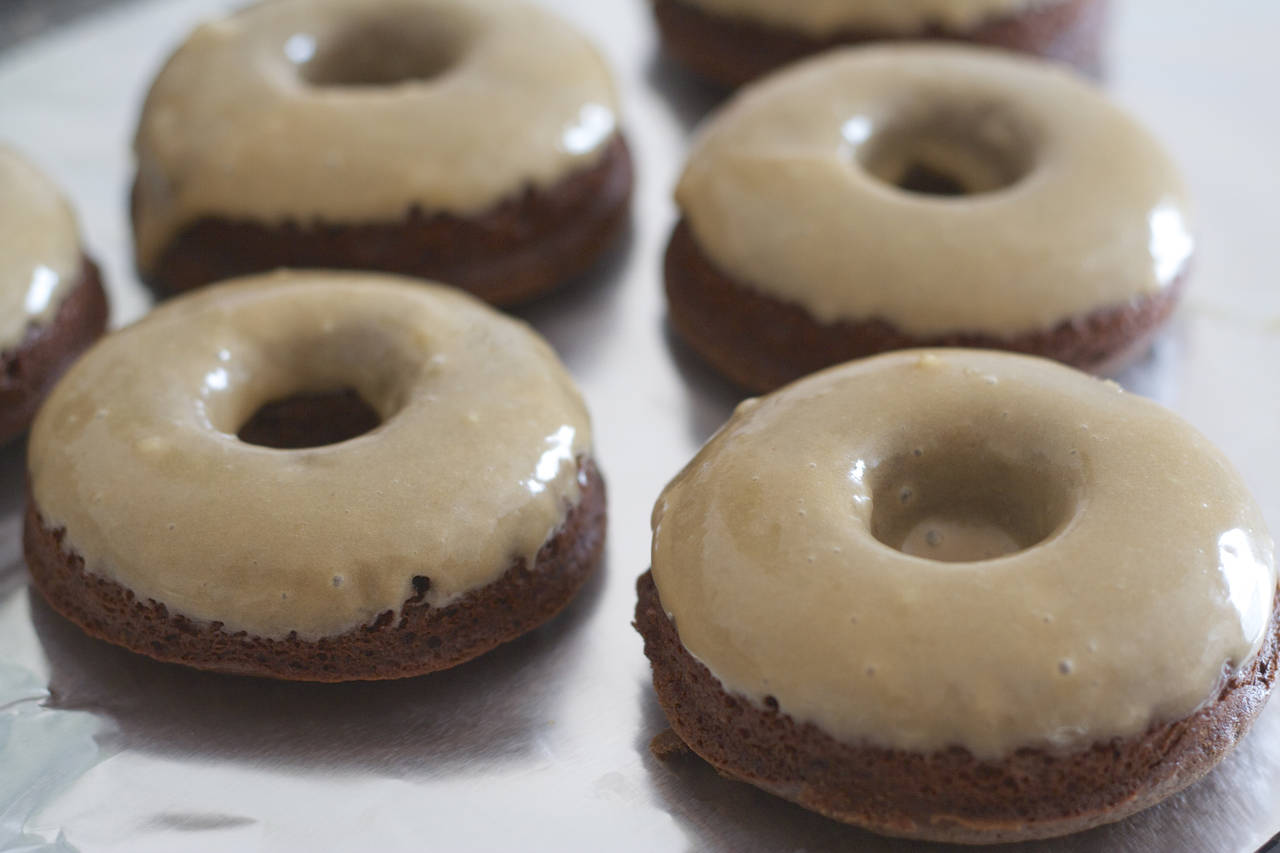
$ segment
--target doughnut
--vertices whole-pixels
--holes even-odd
[[[791,0],[783,4],[770,0],[653,0],[654,12],[665,50],[677,61],[708,81],[727,87],[737,87],[786,64],[835,47],[898,40],[932,40],[959,41],[1026,53],[1065,63],[1095,78],[1101,76],[1108,0]]]
[[[0,446],[25,433],[41,402],[62,373],[105,330],[108,308],[97,265],[83,253],[78,226],[72,209],[54,184],[13,149],[0,143],[0,283]]]
[[[1165,152],[1131,117],[1072,74],[1031,60],[964,46],[892,46],[840,50],[803,63],[743,90],[704,128],[691,153],[675,193],[681,214],[666,252],[665,277],[670,323],[679,336],[721,373],[750,390],[766,391],[829,365],[891,349],[919,346],[971,346],[1040,354],[1092,372],[1112,373],[1143,354],[1175,306],[1193,248],[1184,184]]]
[[[569,602],[600,561],[605,529],[605,489],[592,457],[590,423],[579,393],[550,348],[532,330],[453,288],[386,275],[314,271],[267,274],[205,288],[159,307],[137,323],[105,338],[66,374],[37,416],[30,435],[24,548],[34,587],[55,610],[93,636],[156,659],[222,672],[309,681],[374,680],[418,675],[459,664],[537,627]]]
[[[1274,684],[1280,645],[1280,608],[1272,543],[1258,507],[1226,458],[1192,427],[1158,405],[1050,360],[994,351],[939,349],[899,351],[825,370],[760,399],[747,400],[662,493],[653,511],[652,569],[641,577],[636,615],[659,700],[676,735],[718,770],[833,818],[888,835],[947,842],[988,843],[1056,836],[1119,819],[1170,796],[1207,772],[1243,737]]]
[[[626,223],[632,178],[631,157],[617,125],[617,105],[610,71],[594,48],[568,24],[533,5],[509,0],[274,0],[197,28],[160,71],[147,96],[135,139],[137,169],[131,201],[136,263],[141,277],[161,298],[221,279],[288,266],[378,270],[444,281],[500,305],[528,301],[585,270],[614,242]]]

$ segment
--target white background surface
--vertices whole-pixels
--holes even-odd
[[[598,455],[610,487],[610,544],[604,571],[560,619],[526,638],[455,671],[399,683],[334,686],[291,685],[206,675],[147,661],[87,639],[28,594],[20,550],[21,446],[0,451],[0,846],[67,844],[86,851],[384,849],[913,850],[839,825],[717,776],[694,760],[665,766],[650,758],[646,743],[666,725],[652,695],[639,638],[630,627],[635,578],[648,566],[648,510],[661,488],[729,412],[737,396],[669,341],[660,291],[660,255],[676,213],[669,198],[691,127],[712,98],[659,56],[646,5],[640,0],[564,0],[555,4],[595,37],[617,71],[638,175],[634,225],[624,247],[591,278],[521,313],[551,340],[582,385],[595,419]],[[1199,250],[1186,303],[1152,358],[1121,378],[1131,388],[1173,406],[1227,451],[1256,493],[1273,530],[1280,530],[1280,293],[1275,276],[1277,169],[1280,5],[1245,0],[1217,3],[1119,0],[1109,88],[1162,138],[1185,169],[1198,207]],[[21,148],[68,189],[110,286],[116,326],[139,316],[148,303],[132,272],[126,207],[132,127],[149,78],[195,20],[231,5],[221,0],[152,0],[96,17],[0,55],[0,138]],[[1280,709],[1277,702],[1226,765],[1187,793],[1119,825],[1025,849],[1088,851],[1250,851],[1280,829]]]

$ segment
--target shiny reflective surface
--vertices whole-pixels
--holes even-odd
[[[1078,749],[1189,715],[1218,693],[1223,666],[1243,664],[1259,646],[1277,591],[1272,539],[1243,483],[1217,451],[1165,408],[1049,361],[1005,354],[938,350],[895,353],[828,370],[784,388],[734,417],[663,492],[654,515],[653,578],[684,646],[728,688],[763,705],[771,696],[780,710],[848,742],[926,753],[959,744],[983,760],[996,760],[1021,747]],[[860,475],[862,495],[850,495],[850,458]]]
[[[28,315],[38,317],[50,310],[54,303],[53,297],[62,279],[56,272],[47,266],[39,264],[32,273],[31,278],[23,304],[23,308]]]
[[[78,280],[81,262],[80,237],[74,214],[57,186],[16,150],[8,146],[6,135],[0,129],[0,353],[18,344],[31,324],[45,324],[52,320],[63,298]]]
[[[297,65],[303,65],[314,57],[316,49],[315,37],[305,33],[295,33],[287,38],[284,43],[284,52],[289,61]]]
[[[583,106],[579,113],[577,120],[565,129],[562,136],[562,147],[571,154],[581,155],[600,149],[613,134],[616,128],[616,122],[613,110],[600,104],[590,103]]]
[[[1234,528],[1222,533],[1218,540],[1217,568],[1229,602],[1238,619],[1240,631],[1247,635],[1255,635],[1262,630],[1269,616],[1270,610],[1268,598],[1274,587],[1258,569],[1260,562],[1274,560],[1274,546],[1260,548],[1257,539],[1245,530]],[[1232,632],[1234,625],[1225,629]]]
[[[555,4],[595,39],[616,70],[638,168],[636,217],[630,238],[594,277],[522,312],[553,344],[585,391],[610,501],[609,553],[604,570],[561,617],[525,638],[456,670],[400,683],[338,686],[290,685],[205,675],[148,661],[88,639],[29,595],[18,539],[23,487],[22,446],[0,449],[0,655],[8,664],[0,681],[0,838],[65,843],[88,853],[252,850],[307,851],[338,846],[388,850],[536,850],[909,851],[920,846],[868,836],[721,777],[697,760],[658,762],[647,747],[664,726],[632,619],[635,579],[649,563],[649,511],[662,488],[731,412],[740,398],[667,337],[660,287],[660,256],[675,216],[670,197],[691,127],[713,98],[660,59],[645,3],[564,0]],[[1273,529],[1280,529],[1280,455],[1275,454],[1275,426],[1280,420],[1280,295],[1274,287],[1274,140],[1280,137],[1280,118],[1265,108],[1277,70],[1272,34],[1280,28],[1280,7],[1240,0],[1219,4],[1210,16],[1189,4],[1130,0],[1118,4],[1113,89],[1171,147],[1197,198],[1201,252],[1183,310],[1153,357],[1122,377],[1124,385],[1175,407],[1224,451],[1248,481]],[[123,203],[131,175],[128,142],[148,78],[197,19],[229,5],[213,0],[161,0],[139,3],[0,58],[0,127],[71,192],[113,287],[117,323],[138,317],[147,302],[132,273]],[[1280,704],[1272,704],[1237,753],[1191,791],[1121,824],[1050,843],[1008,846],[1010,853],[1249,853],[1280,829]]]
[[[1163,201],[1152,210],[1149,216],[1150,237],[1149,242],[1149,251],[1154,266],[1156,279],[1162,286],[1172,283],[1184,269],[1194,250],[1194,240],[1189,231],[1179,204],[1173,201]]]

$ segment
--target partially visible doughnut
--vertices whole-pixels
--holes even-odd
[[[771,0],[653,0],[654,12],[666,50],[683,65],[712,82],[731,87],[746,83],[782,66],[835,47],[920,39],[969,42],[986,47],[1008,49],[1066,63],[1095,78],[1103,75],[1103,51],[1108,0],[790,0],[784,4]]]
[[[12,149],[0,144],[0,274],[0,445],[25,432],[42,400],[69,365],[103,332],[107,321],[107,302],[96,264],[83,252],[79,230],[71,207],[53,183]]]

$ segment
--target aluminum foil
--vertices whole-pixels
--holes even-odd
[[[662,763],[650,756],[648,742],[666,727],[631,620],[635,578],[648,566],[648,510],[661,488],[729,413],[738,395],[689,356],[666,329],[660,285],[660,256],[676,212],[669,196],[693,127],[717,98],[662,58],[644,0],[563,0],[551,3],[597,39],[617,72],[638,172],[634,222],[620,249],[590,278],[520,313],[550,339],[580,382],[594,414],[600,459],[610,486],[610,543],[604,569],[556,621],[468,665],[403,682],[323,686],[216,676],[152,662],[87,638],[29,592],[20,547],[24,447],[0,449],[0,848],[12,850],[150,851],[370,849],[387,850],[908,850],[917,846],[861,833],[724,778],[694,758]],[[1280,73],[1272,39],[1280,29],[1280,5],[1224,0],[1207,13],[1198,4],[1124,0],[1115,15],[1110,88],[1169,144],[1199,202],[1199,255],[1185,306],[1150,358],[1120,378],[1128,387],[1174,407],[1224,449],[1254,489],[1274,530],[1280,531],[1280,370],[1280,290],[1274,287],[1277,112],[1272,88]],[[92,252],[103,261],[118,326],[143,314],[148,302],[131,268],[126,210],[132,126],[149,78],[193,23],[230,7],[225,0],[154,0],[129,4],[0,55],[0,137],[24,150],[67,188],[80,212]],[[1064,839],[1005,849],[1081,851],[1252,851],[1280,829],[1280,703],[1272,703],[1242,746],[1215,772],[1181,796],[1118,824]]]

